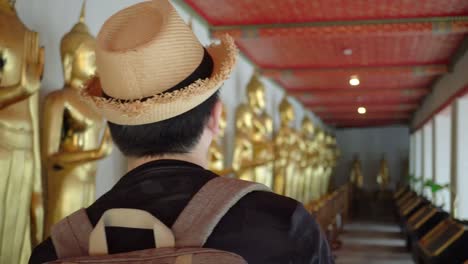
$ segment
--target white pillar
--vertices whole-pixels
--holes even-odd
[[[457,216],[458,209],[457,192],[458,164],[459,155],[458,154],[458,113],[459,109],[458,104],[458,99],[452,104],[452,114],[451,112],[452,120],[452,126],[451,149],[451,188],[450,186],[451,192],[451,212],[450,212],[453,217]]]
[[[431,159],[431,163],[432,167],[431,169],[432,181],[436,182],[436,177],[437,163],[436,158],[437,147],[436,143],[437,129],[435,122],[435,117],[431,120],[432,135],[431,142],[432,148]],[[436,195],[434,194],[432,194],[431,199],[432,197],[432,202],[435,203],[436,201]]]
[[[426,169],[425,162],[426,155],[425,148],[425,144],[426,132],[424,128],[425,127],[421,128],[421,146],[420,144],[421,152],[421,171],[420,180],[421,178],[419,192],[422,195],[424,195],[424,184],[426,177],[426,172],[425,167]]]
[[[435,121],[436,133],[434,137],[435,141],[435,162],[437,163],[435,171],[435,180],[438,184],[445,185],[451,183],[451,115],[451,111],[444,111],[439,114],[435,116]],[[446,189],[437,194],[436,205],[441,206],[443,205],[444,210],[449,211],[451,210],[450,193],[450,189]]]
[[[452,175],[454,178],[453,186],[457,197],[455,212],[456,212],[456,217],[460,219],[468,219],[468,193],[467,189],[468,183],[468,137],[467,133],[468,129],[468,120],[466,116],[468,109],[468,98],[458,99],[455,105],[456,119],[456,123],[455,125],[457,129],[456,134],[456,140],[452,141],[454,145],[454,150],[457,154],[455,164],[456,172]]]
[[[422,128],[415,133],[415,172],[414,177],[418,178],[418,179],[422,177],[422,169],[423,161],[422,163],[423,158],[422,156],[423,152],[422,145]],[[413,187],[415,191],[420,191],[420,184],[418,183]]]
[[[432,132],[433,132],[432,128],[433,124],[432,122],[428,122],[423,128],[423,175],[424,179],[423,184],[424,187],[424,183],[428,180],[431,180],[433,177],[432,168],[433,170],[432,162],[433,158],[432,143]],[[425,197],[430,198],[432,194],[431,193],[430,189],[428,188],[423,187],[423,193]]]
[[[415,175],[415,138],[415,133],[414,133],[410,135],[410,143],[409,168],[409,174],[411,175]]]

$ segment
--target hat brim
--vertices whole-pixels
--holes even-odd
[[[223,84],[226,79],[228,79],[235,66],[238,52],[233,39],[227,35],[222,37],[220,43],[211,45],[205,48],[212,58],[214,63],[213,73],[210,78],[201,79],[184,88],[171,92],[158,94],[152,97],[139,100],[134,100],[126,102],[116,99],[103,97],[104,95],[99,77],[97,76],[91,79],[84,87],[81,92],[81,96],[84,101],[98,113],[110,122],[122,125],[139,125],[157,122],[169,119],[184,113],[194,108],[202,103],[214,94]]]

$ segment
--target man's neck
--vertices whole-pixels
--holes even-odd
[[[207,155],[200,155],[196,153],[188,153],[184,154],[173,154],[165,155],[154,157],[129,158],[128,159],[128,171],[130,171],[146,163],[159,160],[177,160],[189,162],[200,166],[204,168],[208,167],[207,166]]]

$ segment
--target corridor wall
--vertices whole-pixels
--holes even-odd
[[[392,188],[407,175],[409,159],[409,128],[402,126],[393,126],[391,127],[353,129],[342,129],[336,131],[337,141],[342,154],[335,173],[337,185],[343,184],[348,180],[354,156],[358,154],[362,164],[362,171],[364,178],[364,189],[369,190],[378,190],[376,179],[379,171],[381,158],[385,155],[389,167],[391,182],[390,187]]]

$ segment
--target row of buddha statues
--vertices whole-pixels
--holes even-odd
[[[300,129],[294,128],[295,118],[295,111],[287,95],[283,98],[278,108],[280,119],[280,126],[276,132],[273,128],[273,119],[267,114],[265,97],[266,89],[260,80],[258,75],[254,74],[247,86],[246,94],[247,102],[239,105],[236,110],[234,147],[230,164],[226,160],[227,155],[224,142],[224,133],[220,133],[219,137],[214,140],[210,148],[210,169],[221,175],[231,174],[240,179],[262,183],[273,189],[276,193],[294,198],[304,203],[317,199],[328,191],[329,181],[338,156],[335,138],[322,130],[315,127],[311,119],[307,116],[303,118]],[[221,131],[226,127],[226,112],[222,114]]]
[[[379,187],[379,191],[384,191],[388,189],[390,182],[390,177],[388,164],[387,160],[384,155],[380,162],[379,170],[375,178],[375,181]],[[364,184],[364,176],[362,172],[362,167],[361,162],[358,156],[356,155],[353,161],[351,168],[350,178],[350,182],[355,189],[362,189]]]
[[[51,226],[70,213],[92,203],[95,198],[95,179],[98,161],[109,155],[112,149],[112,140],[104,119],[89,109],[79,98],[79,90],[90,77],[96,74],[95,53],[96,42],[85,23],[85,3],[82,9],[79,20],[61,40],[60,50],[63,68],[64,86],[46,96],[43,105],[39,106],[39,94],[44,66],[44,48],[40,47],[38,33],[29,30],[18,17],[12,0],[0,0],[0,169],[4,172],[0,179],[0,263],[26,263],[31,253],[31,248],[49,234]],[[255,74],[247,88],[247,103],[238,106],[236,113],[234,148],[232,155],[232,162],[228,165],[223,132],[213,143],[209,150],[210,169],[221,175],[232,175],[241,179],[259,182],[271,187],[275,192],[306,202],[317,198],[326,193],[338,154],[335,139],[329,134],[315,127],[310,118],[303,118],[301,130],[294,129],[295,110],[286,96],[279,106],[281,124],[278,130],[274,132],[272,119],[265,110],[265,88]],[[226,127],[226,122],[221,122],[222,130]]]

